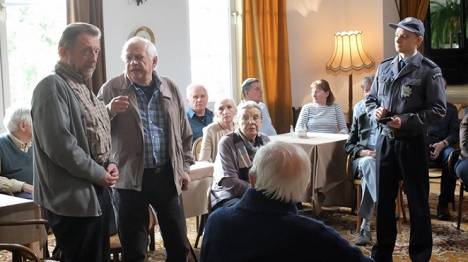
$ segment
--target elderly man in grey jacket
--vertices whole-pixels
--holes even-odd
[[[122,51],[122,58],[125,62],[126,71],[120,75],[113,78],[103,85],[98,95],[106,104],[111,117],[112,135],[112,152],[119,165],[121,178],[116,185],[119,200],[118,207],[119,235],[121,241],[123,261],[144,261],[146,256],[148,227],[148,204],[152,205],[156,212],[166,251],[166,261],[186,261],[190,247],[187,237],[186,223],[181,192],[189,189],[190,179],[190,166],[194,163],[191,151],[192,133],[184,108],[183,99],[175,83],[167,77],[159,76],[155,70],[158,58],[156,47],[146,39],[139,37],[133,37],[126,42]]]
[[[33,119],[34,161],[34,185],[33,200],[42,206],[52,228],[61,251],[61,261],[109,261],[109,216],[112,209],[109,194],[109,187],[115,184],[119,177],[116,165],[110,153],[110,121],[104,104],[96,98],[87,85],[89,79],[93,74],[100,49],[100,30],[93,25],[82,23],[72,23],[66,27],[59,43],[59,52],[60,58],[53,73],[45,78],[38,84],[33,93],[31,114]]]

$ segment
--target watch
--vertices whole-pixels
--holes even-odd
[[[134,36],[139,36],[144,38],[148,40],[154,44],[155,44],[155,38],[154,34],[150,28],[143,26],[142,26],[135,31]]]

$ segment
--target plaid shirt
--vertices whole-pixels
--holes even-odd
[[[144,138],[144,168],[153,168],[164,165],[168,160],[168,143],[167,122],[164,117],[162,102],[162,99],[159,87],[161,82],[157,74],[153,72],[153,77],[156,87],[149,101],[142,89],[141,89],[132,82],[132,86],[134,89],[136,96],[138,105],[138,109],[143,128]]]
[[[110,119],[105,105],[102,101],[98,100],[88,87],[87,84],[88,80],[66,65],[62,63],[57,63],[55,68],[57,73],[70,85],[81,105],[85,116],[88,141],[91,156],[96,162],[101,164],[108,160],[111,150]]]

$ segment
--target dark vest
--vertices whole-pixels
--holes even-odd
[[[19,181],[25,182],[31,185],[33,184],[33,147],[29,148],[28,153],[22,151],[18,148],[7,134],[3,134],[5,135],[0,136],[0,146],[1,168],[1,176],[6,177],[9,179],[15,179]]]

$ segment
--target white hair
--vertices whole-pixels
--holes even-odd
[[[257,108],[260,112],[262,118],[261,109],[255,101],[250,100],[248,101],[243,102],[237,106],[237,108],[238,112],[243,109]]]
[[[145,43],[145,47],[147,55],[152,60],[153,58],[158,56],[158,53],[156,48],[154,44],[148,40],[142,37],[136,36],[135,36],[126,41],[122,49],[121,55],[121,59],[125,62],[126,62],[127,50],[130,44],[141,42]]]
[[[253,161],[253,165],[249,172],[255,179],[255,186],[256,190],[262,190],[267,197],[284,202],[291,202],[296,203],[301,201],[302,194],[309,184],[311,172],[310,158],[302,148],[280,141],[273,141],[260,148],[257,152]]]
[[[205,87],[205,86],[201,84],[197,84],[191,83],[193,84],[189,84],[186,89],[186,93],[187,99],[190,99],[194,88],[196,87],[200,87],[204,89],[208,99],[208,91]]]
[[[4,116],[3,123],[5,127],[10,133],[15,132],[19,129],[19,124],[22,122],[29,126],[32,126],[32,120],[30,111],[30,107],[24,106],[10,106],[6,111],[5,118]]]

